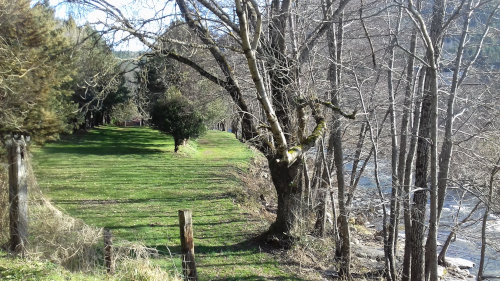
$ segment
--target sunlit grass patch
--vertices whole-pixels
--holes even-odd
[[[269,254],[263,253],[249,240],[267,227],[266,223],[247,214],[237,203],[244,187],[237,174],[247,174],[253,153],[247,146],[236,140],[232,134],[222,132],[210,131],[198,140],[192,140],[176,154],[172,138],[148,128],[131,128],[99,127],[82,136],[72,136],[61,141],[48,144],[43,148],[35,151],[36,171],[41,188],[57,207],[91,225],[109,228],[118,239],[138,241],[148,247],[156,249],[160,255],[155,262],[171,272],[180,271],[178,209],[193,209],[195,248],[201,280],[265,280],[272,278],[292,280],[292,276],[282,270],[278,263]],[[174,265],[169,258],[171,252],[174,258]]]

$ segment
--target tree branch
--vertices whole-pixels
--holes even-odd
[[[167,50],[163,50],[162,54],[169,58],[173,59],[190,67],[195,70],[201,75],[216,84],[222,87],[224,87],[227,85],[227,81],[225,81],[221,79],[210,73],[204,69],[198,64],[190,59]]]

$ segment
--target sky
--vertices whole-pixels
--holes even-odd
[[[56,8],[56,17],[62,19],[67,19],[70,15],[74,18],[78,25],[82,25],[88,23],[92,25],[95,29],[100,31],[105,30],[105,25],[116,25],[116,21],[108,16],[102,11],[96,10],[92,10],[71,4],[66,3],[62,0],[50,0],[50,5]],[[120,9],[127,18],[140,20],[141,19],[150,19],[155,17],[155,10],[160,10],[167,1],[155,0],[106,0],[112,5]],[[121,32],[104,35],[109,42],[121,42],[113,47],[114,50],[142,51],[148,49],[138,39],[134,38],[122,42],[123,40],[128,34]],[[153,22],[144,27],[148,31],[156,32],[165,28],[167,24],[165,20],[162,22]],[[173,3],[163,10],[167,13],[172,14],[174,10]]]

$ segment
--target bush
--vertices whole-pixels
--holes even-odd
[[[151,112],[151,121],[154,128],[159,130],[164,133],[173,135],[175,145],[175,152],[177,152],[180,145],[185,141],[192,137],[197,137],[205,131],[205,128],[202,115],[196,111],[194,106],[186,98],[182,96],[178,90],[174,89],[170,89],[169,94],[163,99],[158,100],[152,107]]]

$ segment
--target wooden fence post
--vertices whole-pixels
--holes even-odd
[[[104,229],[103,233],[104,241],[104,257],[106,269],[108,274],[114,274],[115,270],[114,258],[113,255],[112,238],[112,234],[110,230],[108,229]]]
[[[27,151],[25,136],[12,136],[7,143],[8,157],[9,185],[9,207],[10,229],[10,250],[15,253],[19,253],[24,257],[26,250],[26,244],[28,233],[28,192],[26,156]]]
[[[182,264],[184,279],[191,281],[197,281],[198,279],[196,269],[194,249],[193,233],[192,222],[192,210],[179,210],[180,237],[181,241],[181,246]]]

